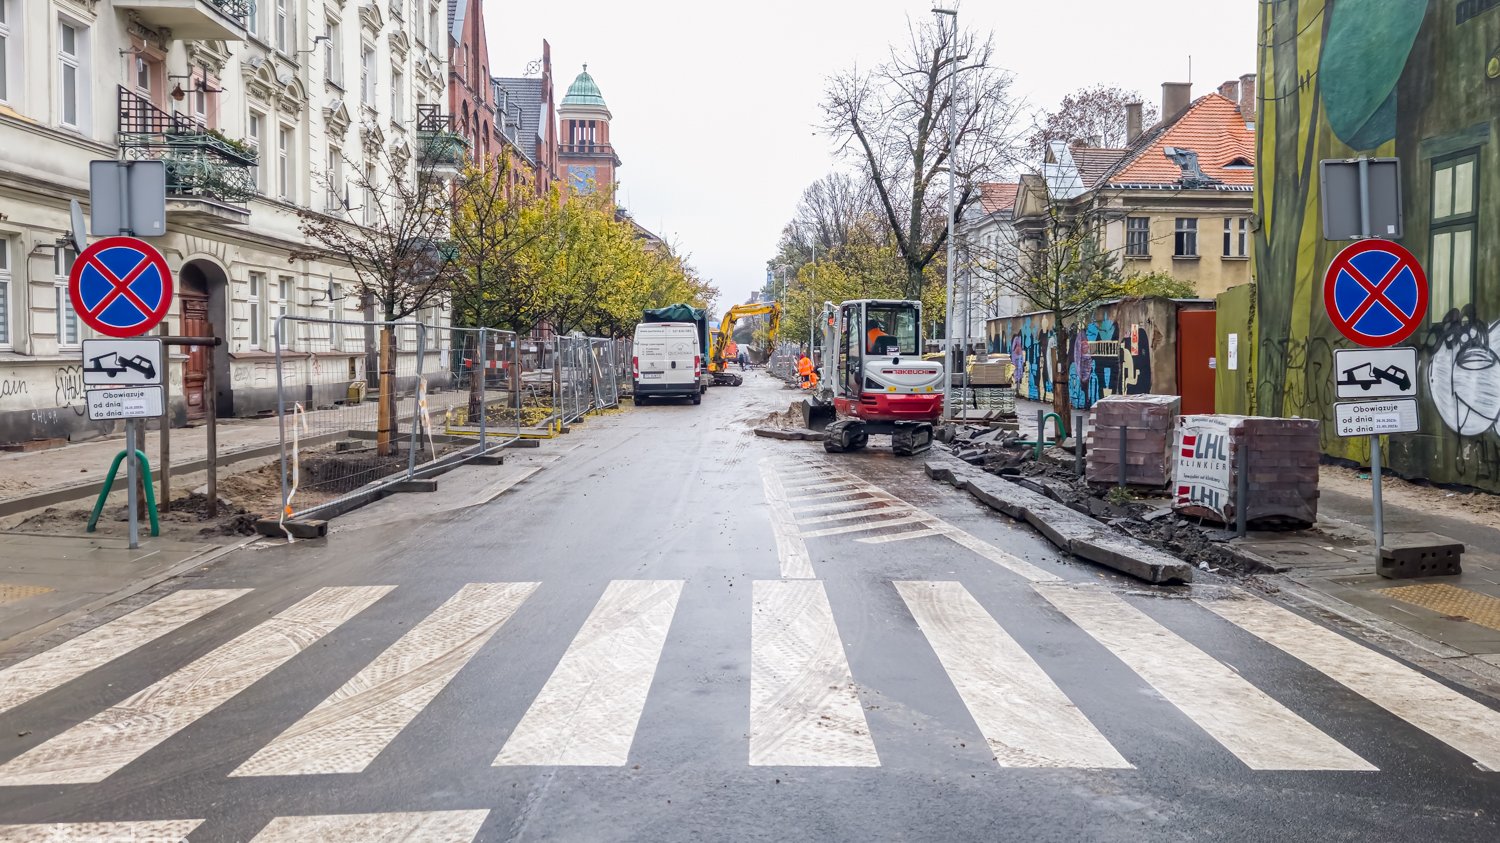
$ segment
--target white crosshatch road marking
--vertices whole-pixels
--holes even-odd
[[[754,765],[879,767],[879,761],[822,582],[804,581],[755,581],[752,586],[751,679],[749,764]]]
[[[1237,673],[1173,633],[1124,600],[1094,587],[1038,586],[1037,591],[1087,633],[1101,643],[1170,702],[1253,770],[1327,770],[1374,771],[1375,767],[1249,683]]]
[[[610,766],[625,765],[683,586],[680,580],[612,581],[494,762],[495,766],[544,765]]]
[[[905,519],[873,520],[867,524],[808,530],[798,528],[798,539],[820,538],[857,533],[889,526],[921,525],[922,529],[887,535],[856,538],[857,543],[881,544],[943,535],[963,547],[1031,582],[1060,582],[1061,578],[992,545],[854,475],[832,467],[819,467],[817,478],[822,485],[803,488],[791,488],[785,477],[786,468],[777,468],[774,460],[767,458],[760,463],[768,484],[775,481],[782,501],[794,505],[790,509],[804,527],[824,523],[855,520],[861,515],[877,518],[893,514],[905,515]],[[832,484],[849,486],[845,491],[797,494]],[[816,513],[846,509],[855,508],[832,516],[808,517]],[[825,503],[831,497],[843,499]]]
[[[1001,767],[1071,767],[1127,769],[1131,766],[1051,680],[1041,667],[1009,636],[960,583],[954,582],[895,582],[895,586],[958,691]]]
[[[775,472],[762,460],[760,465],[764,494],[767,500],[780,564],[780,573],[783,578],[812,579],[815,575],[806,546],[797,532],[795,521],[788,504],[783,484]]]
[[[127,699],[0,766],[0,786],[87,783],[100,782],[267,675],[389,592],[393,586],[326,587]]]
[[[236,776],[354,773],[361,771],[421,712],[538,587],[538,583],[470,583],[415,626],[332,695],[230,774]]]
[[[185,589],[167,595],[148,605],[99,626],[60,645],[0,671],[0,714],[83,675],[205,615],[243,595],[252,589]]]
[[[454,810],[443,811],[305,816],[284,816],[275,818],[252,839],[252,843],[399,843],[407,841],[414,843],[468,843],[476,837],[488,814],[488,810]]]
[[[1398,717],[1471,758],[1491,772],[1500,772],[1500,713],[1389,658],[1283,608],[1246,594],[1241,600],[1197,601],[1210,611],[1303,662]]]
[[[180,843],[203,822],[202,818],[180,820],[66,823],[11,825],[0,825],[0,843],[100,843],[104,841],[115,843]]]

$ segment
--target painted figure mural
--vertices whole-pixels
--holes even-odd
[[[1318,161],[1366,156],[1400,158],[1405,232],[1401,241],[1425,266],[1431,283],[1429,323],[1411,342],[1422,350],[1422,432],[1389,438],[1388,466],[1407,476],[1500,490],[1500,240],[1495,233],[1500,194],[1493,187],[1500,151],[1500,3],[1477,0],[1280,0],[1261,4],[1256,247],[1255,361],[1239,370],[1254,378],[1245,412],[1323,419],[1325,453],[1362,461],[1368,458],[1368,441],[1333,436],[1332,350],[1347,346],[1323,311],[1322,274],[1342,244],[1321,239]]]

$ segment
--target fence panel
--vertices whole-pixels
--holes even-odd
[[[513,332],[484,328],[461,328],[446,326],[427,326],[428,355],[422,366],[427,389],[425,419],[431,420],[418,444],[418,473],[422,463],[478,454],[518,437],[521,425],[518,384],[513,382],[517,358],[516,340]]]
[[[375,322],[317,319],[282,315],[274,323],[277,401],[280,429],[282,502],[285,515],[303,517],[335,506],[372,485],[402,479],[410,473],[416,429],[412,424],[417,407],[426,337],[423,326],[413,322]],[[380,376],[381,337],[388,332],[390,341],[384,385]]]

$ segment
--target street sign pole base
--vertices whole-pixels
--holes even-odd
[[[122,462],[129,452],[121,450],[114,458],[105,480],[104,485],[93,509],[86,528],[86,532],[95,533],[97,524]],[[143,475],[146,499],[151,527],[151,536],[158,537],[160,529],[158,513],[149,463],[143,451],[137,450],[136,454]]]

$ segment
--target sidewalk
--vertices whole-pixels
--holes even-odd
[[[1465,493],[1418,485],[1392,476],[1383,477],[1384,527],[1387,535],[1411,532],[1435,533],[1465,544],[1461,576],[1390,580],[1375,574],[1370,480],[1366,472],[1325,464],[1320,471],[1319,521],[1313,529],[1284,532],[1252,532],[1243,540],[1230,543],[1271,563],[1279,573],[1257,577],[1258,584],[1292,593],[1323,610],[1368,626],[1375,625],[1438,658],[1500,683],[1500,495]],[[1051,406],[1023,400],[1016,403],[1022,433],[1035,434],[1037,411],[1051,412]]]

